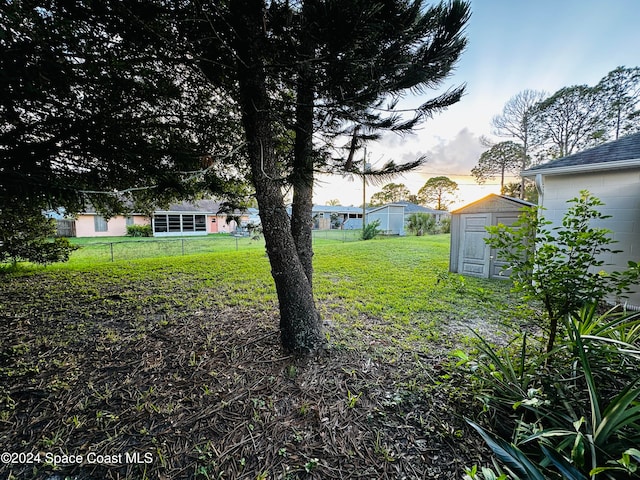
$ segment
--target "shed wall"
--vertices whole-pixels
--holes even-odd
[[[512,225],[518,218],[524,205],[515,201],[496,195],[491,195],[452,213],[450,261],[449,268],[451,272],[484,278],[508,278],[508,271],[503,270],[504,262],[498,260],[495,250],[489,248],[485,241],[488,235],[486,227],[499,224]]]

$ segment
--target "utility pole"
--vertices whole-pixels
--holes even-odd
[[[363,173],[362,177],[363,183],[363,192],[362,215],[362,229],[363,235],[366,225],[366,179],[365,175],[366,169],[366,160],[367,156],[366,147],[364,148],[363,167]]]

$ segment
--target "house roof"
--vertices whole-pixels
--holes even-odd
[[[317,205],[312,206],[312,212],[315,213],[323,212],[330,213],[336,213],[340,214],[349,213],[361,213],[363,209],[359,207],[347,206],[339,206]]]
[[[404,207],[404,214],[418,213],[441,214],[448,214],[448,211],[431,209],[431,208],[422,206],[414,203],[403,201],[395,202],[383,205],[378,207],[368,208],[366,213],[374,212],[385,208],[394,206],[397,207]]]
[[[186,212],[193,213],[200,213],[216,215],[220,214],[223,215],[230,212],[221,211],[222,203],[214,200],[206,199],[190,202],[185,201],[173,204],[165,209],[156,209],[155,212],[171,212],[182,213]],[[233,214],[237,214],[244,213],[238,210],[234,210]]]
[[[437,214],[450,213],[447,211],[434,209],[413,203],[409,202],[402,201],[400,202],[394,202],[393,205],[403,205],[405,208],[405,213],[411,214],[412,213],[424,213]]]
[[[368,214],[373,213],[386,208],[395,207],[399,207],[403,209],[403,215],[405,212],[405,205],[398,203],[389,203],[391,204],[386,204],[381,206],[375,207],[367,208],[366,213]]]
[[[522,172],[522,176],[529,177],[539,174],[565,174],[587,171],[640,167],[640,132],[577,153],[554,160],[544,164],[532,167]]]
[[[204,213],[217,214],[220,208],[220,203],[213,200],[197,200],[199,201],[189,202],[185,201],[169,205],[167,208],[162,208],[156,209],[156,212],[193,212]]]
[[[489,210],[493,209],[514,208],[519,209],[523,207],[529,207],[534,206],[534,204],[520,199],[503,195],[493,194],[493,193],[451,212],[451,214],[457,214],[475,212],[482,209],[483,205],[487,206]]]

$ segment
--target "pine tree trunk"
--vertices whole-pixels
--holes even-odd
[[[302,27],[301,53],[304,57],[304,61],[299,62],[298,70],[296,115],[294,157],[292,180],[294,189],[292,212],[292,232],[298,254],[310,284],[312,284],[313,270],[312,261],[313,257],[312,234],[313,220],[312,216],[314,171],[313,154],[313,136],[314,94],[311,68],[310,63],[314,51],[311,38],[305,34],[306,28]],[[303,18],[308,13],[303,10]]]
[[[281,338],[284,348],[290,351],[303,353],[316,350],[325,344],[319,315],[315,306],[311,283],[297,249],[282,192],[282,182],[277,166],[274,149],[274,138],[270,116],[272,111],[266,86],[266,74],[261,53],[264,43],[262,27],[262,2],[254,0],[239,0],[234,2],[237,34],[234,44],[238,57],[239,100],[246,137],[250,165],[269,259],[279,301]],[[298,191],[300,205],[306,206],[310,202],[312,189]]]

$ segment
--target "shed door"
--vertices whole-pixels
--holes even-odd
[[[490,271],[490,278],[501,278],[508,279],[511,273],[511,269],[503,269],[506,264],[497,257],[497,253],[495,249],[491,249],[490,256],[491,254]],[[505,212],[496,214],[494,221],[495,224],[503,224],[507,226],[511,226],[519,219],[520,212]]]
[[[488,278],[490,269],[490,250],[484,241],[487,235],[485,227],[490,225],[490,214],[475,214],[461,215],[461,223],[460,227],[461,233],[459,256],[459,272],[466,275]]]

